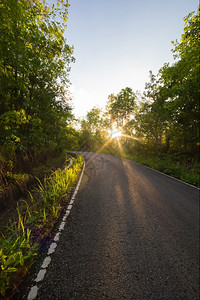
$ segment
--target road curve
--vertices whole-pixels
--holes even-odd
[[[82,300],[90,299],[95,300],[111,299],[115,300],[128,299],[199,299],[199,257],[198,252],[199,190],[193,187],[138,164],[128,160],[103,154],[85,153],[86,166],[81,185],[57,247],[54,253],[44,279],[39,286],[37,299]]]

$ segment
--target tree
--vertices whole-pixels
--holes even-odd
[[[133,112],[134,109],[136,96],[132,89],[128,87],[124,88],[126,89],[121,89],[121,90],[117,96],[114,96],[114,94],[109,95],[108,98],[107,110],[111,117],[112,122],[116,122],[118,128],[119,127],[123,127],[130,117]]]
[[[96,107],[93,107],[87,114],[85,119],[81,121],[81,131],[80,144],[80,148],[86,150],[90,150],[88,149],[95,151],[99,150],[105,142],[107,133],[107,121],[105,117],[100,109]]]
[[[199,138],[199,70],[199,14],[193,12],[184,18],[185,23],[184,32],[182,35],[180,42],[175,41],[173,50],[174,56],[177,60],[171,67],[169,64],[165,64],[160,70],[160,82],[162,85],[162,89],[168,99],[168,107],[171,116],[170,121],[171,125],[170,129],[171,141],[171,145],[175,151],[175,149],[181,149],[182,152],[187,152],[193,155],[198,154],[198,149],[197,145]]]
[[[0,25],[0,96],[1,100],[0,115],[0,120],[6,120],[9,124],[9,112],[13,111],[17,112],[24,111],[27,119],[26,125],[20,127],[17,146],[34,149],[46,147],[46,142],[41,144],[42,140],[47,141],[51,135],[52,142],[55,140],[51,127],[56,126],[61,112],[66,116],[65,111],[71,111],[67,100],[66,99],[67,95],[62,86],[68,84],[69,63],[74,60],[72,56],[73,49],[66,44],[63,35],[65,27],[64,21],[66,17],[68,5],[68,1],[57,1],[57,6],[50,7],[45,1],[35,0],[4,0],[0,5],[0,16],[1,20]],[[7,138],[6,134],[7,130],[4,125],[4,121],[1,122],[1,145],[6,142]],[[31,139],[31,136],[38,129],[43,139]],[[60,15],[63,21],[58,18]],[[32,140],[32,144],[27,142]],[[57,113],[59,105],[59,114]]]
[[[159,80],[150,70],[150,82],[146,83],[145,90],[143,98],[144,102],[140,106],[140,108],[136,115],[135,127],[137,131],[137,134],[142,135],[145,141],[148,145],[150,147],[157,153],[162,150],[163,146],[167,140],[166,138],[167,134],[168,122],[168,115],[167,104],[165,96],[162,91],[162,87],[160,85]]]
[[[137,133],[142,135],[148,145],[156,149],[156,154],[162,150],[168,152],[194,156],[198,154],[199,126],[199,39],[198,35],[199,29],[199,23],[198,14],[191,13],[184,19],[185,23],[184,32],[182,35],[180,42],[175,41],[173,50],[175,61],[173,65],[166,64],[160,69],[157,77],[150,72],[150,82],[146,84],[146,90],[144,94],[144,99],[145,103],[142,104],[136,117],[137,121],[136,125]]]
[[[51,6],[47,0],[4,0],[0,2],[0,129],[0,158],[5,152],[1,149],[11,149],[10,144],[15,151],[15,160],[24,150],[30,157],[35,157],[46,151],[50,152],[61,148],[61,143],[64,147],[68,139],[67,132],[70,134],[68,123],[72,117],[67,88],[69,82],[68,75],[70,70],[69,65],[75,60],[72,56],[73,52],[73,48],[66,44],[64,37],[64,31],[66,27],[67,10],[69,5],[67,0],[58,0]]]

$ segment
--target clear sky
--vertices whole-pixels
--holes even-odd
[[[149,71],[151,69],[155,75],[165,62],[173,63],[173,56],[171,52],[172,47],[171,41],[180,39],[184,25],[183,18],[188,15],[191,11],[197,10],[198,5],[198,1],[194,0],[69,0],[70,4],[68,18],[68,26],[65,35],[68,44],[74,47],[74,55],[76,62],[71,65],[70,80],[72,84],[71,89],[73,100],[74,113],[76,117],[83,117],[94,105],[103,109],[110,93],[116,94],[123,88],[127,86],[132,88],[134,92],[138,89],[141,93],[144,89],[145,84],[149,79]]]

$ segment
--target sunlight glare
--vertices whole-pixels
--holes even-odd
[[[116,129],[110,130],[108,132],[111,138],[119,138],[122,134],[120,130],[115,128]]]

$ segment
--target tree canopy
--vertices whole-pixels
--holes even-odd
[[[0,145],[2,146],[9,142],[13,143],[17,149],[27,149],[33,151],[37,149],[41,150],[48,146],[51,149],[57,147],[61,128],[67,124],[63,119],[67,120],[70,118],[71,110],[69,103],[69,98],[65,87],[68,82],[69,65],[74,59],[72,56],[73,52],[73,48],[67,45],[63,35],[65,27],[68,5],[68,1],[58,1],[52,6],[48,5],[48,1],[34,0],[5,0],[0,3],[0,95],[1,102],[0,109],[0,124],[1,128],[0,139]]]
[[[117,126],[119,127],[123,127],[128,120],[133,111],[135,104],[136,95],[135,94],[130,87],[127,87],[123,89],[115,96],[114,94],[109,95],[108,98],[107,110],[112,122],[116,122]]]
[[[71,123],[73,117],[71,111],[70,98],[68,90],[70,65],[74,61],[73,54],[73,47],[69,46],[64,38],[69,4],[67,0],[56,0],[52,6],[49,1],[41,0],[0,0],[0,129],[0,173],[4,170],[11,170],[17,161],[22,160],[21,165],[23,165],[23,158],[25,154],[33,161],[46,152],[59,151],[65,147],[72,147],[74,139]]]
[[[158,75],[154,76],[150,71],[150,83],[146,84],[146,90],[144,94],[145,103],[143,103],[137,116],[137,130],[138,134],[142,134],[148,143],[152,144],[151,141],[154,141],[154,146],[158,149],[165,148],[165,150],[177,151],[183,153],[187,153],[191,155],[197,155],[198,151],[199,131],[199,34],[199,16],[193,12],[184,18],[185,26],[180,42],[172,42],[174,46],[173,50],[175,62],[170,67],[169,63],[164,65],[159,71]]]

